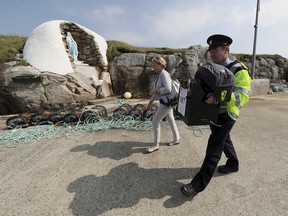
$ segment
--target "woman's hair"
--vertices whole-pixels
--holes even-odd
[[[163,57],[159,56],[154,56],[151,61],[151,62],[155,62],[164,66],[165,67],[166,67],[166,63],[167,64],[165,59]]]

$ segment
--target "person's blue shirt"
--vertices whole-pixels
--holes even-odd
[[[225,66],[225,67],[231,63],[232,62],[228,57],[224,62],[223,61],[221,65]]]

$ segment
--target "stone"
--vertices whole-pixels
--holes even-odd
[[[23,49],[23,58],[33,67],[37,69],[41,72],[47,71],[63,75],[74,72],[72,63],[75,60],[71,54],[68,45],[66,41],[67,35],[71,35],[72,38],[75,39],[77,46],[77,54],[79,58],[78,60],[89,64],[97,62],[103,62],[102,67],[107,65],[108,63],[106,55],[107,44],[105,39],[96,33],[78,24],[72,22],[61,20],[53,20],[44,23],[35,28],[32,32],[31,36],[28,37]],[[93,62],[85,62],[88,57],[94,54],[86,52],[91,48],[89,47],[98,48],[95,53],[96,55],[100,54],[100,59],[93,59]],[[85,43],[88,34],[94,39],[92,41]],[[80,32],[84,34],[79,34]]]

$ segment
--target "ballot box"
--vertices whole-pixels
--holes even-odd
[[[176,113],[177,113],[178,118],[185,122],[186,125],[191,126],[202,125],[217,124],[218,115],[219,109],[219,104],[208,104],[204,102],[206,95],[206,93],[201,83],[192,81],[188,88],[184,88],[180,87],[179,100]]]

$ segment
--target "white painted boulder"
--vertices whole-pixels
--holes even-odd
[[[61,26],[68,24],[72,24],[68,21],[60,20],[52,20],[44,23],[35,28],[32,33],[30,37],[28,37],[23,50],[23,58],[33,67],[37,69],[42,72],[51,72],[63,75],[74,72],[72,63],[67,53],[67,48],[65,45],[63,38],[65,39]],[[97,47],[100,53],[102,58],[101,60],[103,64],[108,64],[106,55],[107,45],[106,40],[102,37],[96,33],[76,23],[72,23],[75,26],[79,29],[86,33],[94,39],[95,46]]]

